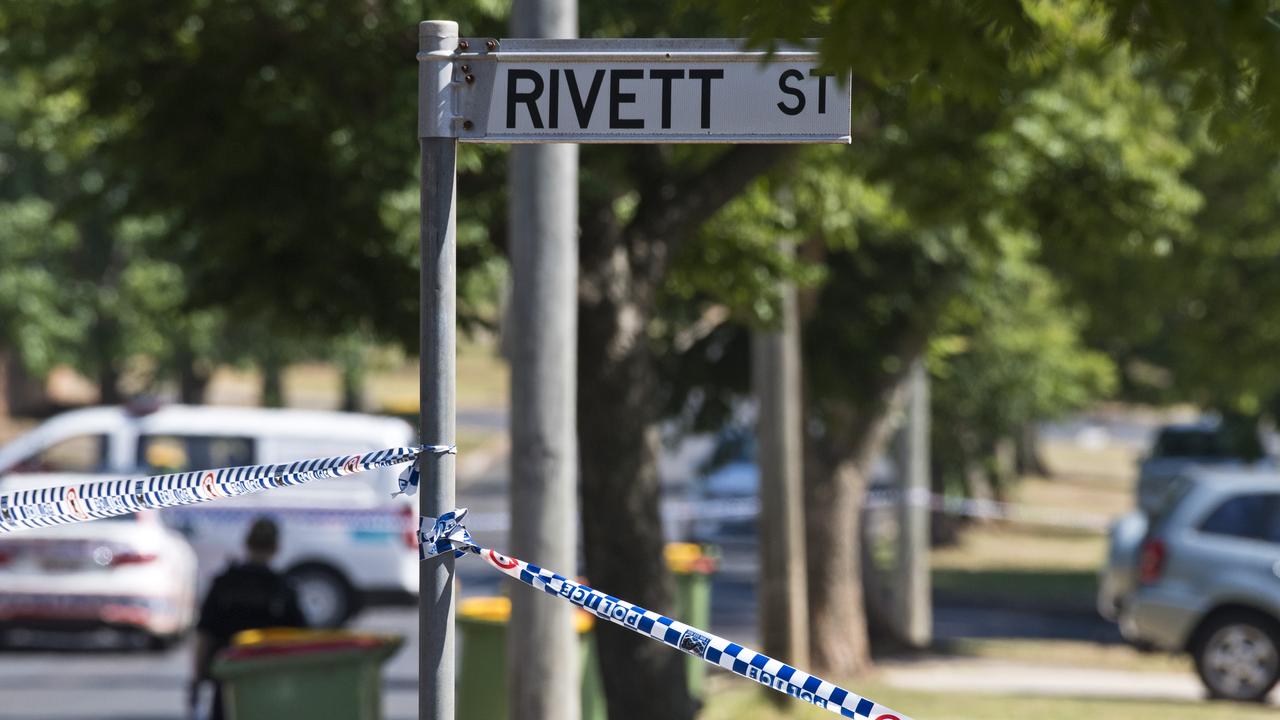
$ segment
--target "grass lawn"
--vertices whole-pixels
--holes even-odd
[[[459,408],[505,408],[508,402],[509,370],[506,362],[499,354],[495,338],[468,338],[461,335],[458,339],[456,367],[457,389],[457,404]],[[393,370],[370,374],[367,391],[376,406],[397,413],[415,413],[418,406],[418,367],[416,363],[410,363]]]
[[[505,408],[508,400],[509,372],[506,362],[499,356],[495,338],[471,338],[460,336],[458,340],[457,366],[457,404],[459,408],[496,409]],[[283,379],[286,406],[299,408],[334,409],[341,404],[341,380],[338,368],[328,363],[297,363],[286,369]],[[418,407],[418,364],[410,360],[394,367],[370,370],[364,388],[365,401],[371,411],[403,415],[415,415]],[[208,403],[218,405],[255,405],[259,401],[261,378],[255,370],[221,366],[214,374],[207,397]]]
[[[993,523],[965,529],[957,545],[935,549],[931,556],[935,592],[946,598],[997,603],[1021,606],[1040,603],[1057,608],[1068,607],[1085,609],[1093,607],[1098,569],[1105,558],[1106,538],[1100,533],[1001,523]]]
[[[917,720],[1257,720],[1276,717],[1276,708],[1224,703],[1189,702],[1156,702],[1125,700],[1092,700],[1057,698],[1033,698],[991,695],[933,693],[895,689],[872,683],[855,685],[853,689]],[[807,720],[836,717],[832,713],[792,700],[785,707],[785,712],[767,698],[765,688],[725,687],[712,694],[698,720],[762,720],[785,717]]]
[[[1086,484],[1091,484],[1104,489],[1118,487],[1128,490],[1136,479],[1135,472],[1140,453],[1131,447],[1117,444],[1093,448],[1085,448],[1071,442],[1050,442],[1042,443],[1041,452],[1046,463],[1055,475],[1069,477]]]
[[[1105,556],[1106,540],[1102,535],[1049,528],[1009,525],[1001,523],[967,529],[955,546],[935,549],[932,555],[934,591],[947,597],[977,600],[1005,601],[1011,604],[1049,603],[1056,607],[1067,606],[1091,607],[1096,589],[1096,573]]]
[[[1096,573],[1105,559],[1107,541],[1103,532],[1021,524],[992,522],[965,529],[957,545],[935,549],[932,554],[933,580],[936,591],[948,597],[1017,604],[1045,602],[1055,606],[1092,607],[1096,590]],[[1115,518],[1132,507],[1133,455],[1108,449],[1095,452],[1051,445],[1045,451],[1056,475],[1051,479],[1028,477],[1014,489],[1011,501],[1037,507]]]

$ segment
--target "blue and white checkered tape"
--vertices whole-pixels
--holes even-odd
[[[413,496],[417,494],[420,484],[421,473],[416,463],[402,470],[398,479],[399,491],[392,493],[392,497],[403,495]],[[456,454],[456,445],[435,445],[433,446],[426,446],[426,450],[434,454]]]
[[[159,509],[257,493],[274,488],[299,485],[316,480],[341,476],[414,461],[423,453],[441,454],[453,452],[453,446],[432,445],[394,448],[373,452],[276,464],[247,466],[180,473],[136,479],[117,479],[19,491],[0,496],[0,532],[80,522],[110,517],[148,509]]]
[[[425,559],[451,553],[456,557],[469,553],[477,554],[497,570],[531,587],[564,599],[596,616],[701,658],[705,661],[783,693],[845,717],[869,720],[911,720],[907,716],[804,671],[720,637],[580,584],[556,573],[477,545],[462,524],[468,510],[464,508],[444,513],[438,518],[423,518],[420,532],[421,556]]]
[[[431,557],[452,552],[455,558],[460,558],[468,552],[468,548],[477,547],[469,533],[462,523],[468,511],[465,507],[444,513],[438,518],[421,518],[419,530],[420,546],[420,558],[424,560]]]

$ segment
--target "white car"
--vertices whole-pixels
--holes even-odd
[[[156,511],[145,511],[113,519],[44,528],[22,529],[0,534],[0,640],[13,644],[99,641],[111,645],[164,647],[183,636],[195,622],[197,564],[195,554],[180,534],[164,525]],[[80,475],[47,474],[31,476],[11,476],[4,478],[4,491],[77,484],[99,478]]]
[[[163,520],[186,537],[198,557],[201,593],[228,563],[243,556],[243,539],[252,520],[263,515],[274,518],[281,526],[281,548],[274,564],[294,582],[303,612],[313,626],[336,626],[348,620],[364,604],[413,599],[418,594],[417,505],[415,497],[392,497],[400,467],[393,467],[253,495],[163,510]],[[102,407],[71,411],[50,419],[0,450],[0,493],[7,492],[5,470],[29,473],[64,469],[135,476],[243,465],[277,463],[363,452],[416,444],[411,427],[401,419],[360,414],[279,409],[167,405],[136,410],[120,407]]]

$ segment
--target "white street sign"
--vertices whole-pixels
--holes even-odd
[[[452,97],[438,104],[434,118],[426,112],[424,133],[431,133],[432,121],[437,131],[465,142],[531,143],[546,142],[612,143],[849,143],[850,137],[851,93],[848,73],[841,77],[823,72],[816,51],[788,46],[772,53],[742,50],[742,40],[467,40],[467,47],[453,56]]]

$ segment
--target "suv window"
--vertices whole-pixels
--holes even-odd
[[[1201,525],[1202,532],[1280,543],[1280,494],[1266,493],[1236,496],[1225,501],[1216,508]]]
[[[91,434],[71,437],[58,442],[19,462],[11,469],[16,472],[35,473],[53,472],[82,473],[91,473],[104,472],[107,468],[107,446],[105,434]]]
[[[143,471],[153,474],[162,474],[247,465],[253,464],[256,457],[254,439],[246,437],[179,435],[141,435],[138,442],[136,463]]]

